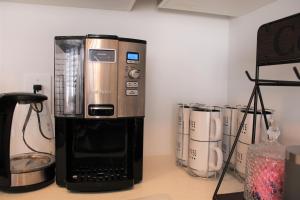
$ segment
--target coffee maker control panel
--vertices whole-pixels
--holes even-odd
[[[144,116],[145,96],[145,56],[146,44],[142,43],[126,41],[119,41],[119,53],[120,57],[119,61],[118,98],[118,117]]]

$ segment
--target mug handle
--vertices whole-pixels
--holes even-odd
[[[214,138],[213,138],[215,141],[223,139],[222,138],[222,133],[221,126],[222,128],[221,119],[219,118],[214,118],[213,120],[215,124],[216,129],[215,130]]]
[[[213,147],[212,150],[216,152],[217,156],[217,161],[215,165],[214,164],[210,164],[210,169],[214,171],[217,171],[221,169],[223,164],[223,154],[220,148],[218,147]]]

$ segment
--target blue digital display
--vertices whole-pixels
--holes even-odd
[[[127,52],[127,60],[139,61],[139,53],[131,52]]]

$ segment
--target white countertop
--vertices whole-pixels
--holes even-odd
[[[174,159],[168,156],[153,156],[144,158],[144,174],[143,181],[140,183],[135,185],[133,189],[124,191],[99,193],[77,193],[71,192],[64,188],[59,187],[54,183],[47,187],[37,191],[25,193],[16,193],[18,194],[0,192],[0,200],[80,200],[97,200],[131,200],[135,199],[152,200],[211,200],[217,183],[217,179],[203,179],[195,177],[192,177],[186,173],[184,169],[176,166]],[[241,184],[232,177],[227,175],[224,180],[220,192],[233,192],[242,191],[243,185]]]

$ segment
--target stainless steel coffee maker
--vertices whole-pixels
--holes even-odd
[[[96,191],[115,190],[129,188],[142,180],[143,146],[143,124],[145,112],[145,75],[146,41],[109,35],[86,35],[88,36],[55,37],[55,120],[56,142],[56,180],[58,185],[66,187],[70,190],[83,191]]]

